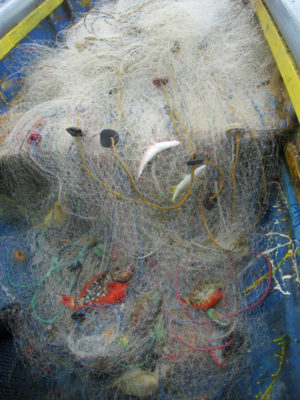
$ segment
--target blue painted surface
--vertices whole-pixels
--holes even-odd
[[[260,251],[268,255],[272,265],[273,273],[271,290],[263,303],[254,309],[245,313],[245,321],[247,328],[247,339],[249,343],[249,358],[245,364],[241,366],[241,380],[233,389],[228,383],[226,378],[217,399],[221,399],[229,394],[231,399],[252,400],[298,400],[300,396],[300,383],[299,379],[300,357],[300,311],[299,254],[295,254],[297,247],[299,252],[299,229],[294,229],[296,218],[300,211],[286,165],[282,169],[281,182],[271,184],[268,211],[260,223],[251,242],[251,246],[253,253]],[[255,256],[256,260],[244,260],[246,271],[241,280],[240,289],[242,291],[264,275],[267,271],[267,267],[263,260]],[[254,289],[248,292],[244,297],[244,305],[248,306],[256,302],[266,290],[267,280],[265,279]],[[280,359],[282,355],[282,365],[280,369]],[[285,350],[283,355],[283,346]]]
[[[296,261],[299,255],[291,256],[299,245],[299,231],[293,230],[295,212],[299,212],[299,207],[292,209],[289,205],[295,201],[295,194],[285,165],[284,164],[281,179],[283,191],[273,188],[269,212],[260,225],[260,232],[257,236],[258,245],[261,251],[278,248],[268,254],[274,271],[271,291],[261,308],[263,319],[259,326],[250,327],[250,337],[255,340],[254,347],[258,346],[252,356],[252,363],[253,367],[251,385],[251,398],[267,399],[267,389],[271,384],[270,399],[300,399],[300,383],[298,377],[298,373],[300,365],[300,308],[299,275],[299,265]],[[273,375],[278,371],[280,358],[277,356],[282,354],[282,349],[279,345],[280,341],[276,341],[281,336],[286,347],[286,352],[283,358],[282,368],[277,378]],[[272,387],[272,380],[276,379]],[[261,337],[261,345],[258,343]]]

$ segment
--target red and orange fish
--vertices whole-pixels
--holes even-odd
[[[220,282],[215,282],[207,283],[205,282],[200,284],[194,289],[192,293],[189,297],[189,299],[182,298],[181,296],[181,300],[185,303],[194,308],[197,308],[203,310],[207,310],[217,305],[222,298],[222,290],[223,284]]]
[[[134,272],[133,266],[128,266],[124,269],[118,269],[111,272],[107,271],[103,272],[88,280],[77,297],[72,297],[59,293],[59,295],[63,297],[59,304],[63,304],[67,307],[75,309],[80,309],[95,304],[95,307],[106,307],[102,305],[96,306],[100,303],[105,303],[114,304],[118,302],[123,302],[125,298],[129,286],[129,282]]]

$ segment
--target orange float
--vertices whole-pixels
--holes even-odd
[[[13,257],[15,261],[20,262],[25,262],[27,259],[27,253],[21,250],[18,250],[14,252]]]

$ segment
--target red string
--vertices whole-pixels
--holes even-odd
[[[152,266],[158,270],[158,271],[162,273],[170,279],[172,279],[170,274],[169,274],[164,270],[149,256],[148,258],[147,256],[147,260],[151,265]]]
[[[212,321],[205,321],[207,322],[202,321],[200,322],[195,320],[190,313],[186,310],[180,297],[178,293],[178,283],[180,274],[186,265],[190,263],[192,261],[197,259],[195,258],[189,258],[191,259],[185,261],[178,269],[176,274],[175,283],[175,295],[179,305],[181,309],[188,318],[194,323],[198,325],[206,325],[211,324],[214,322]]]
[[[268,294],[271,288],[272,280],[272,266],[270,261],[268,257],[264,254],[260,252],[256,252],[260,255],[266,260],[268,266],[269,272],[268,285],[262,297],[255,303],[251,305],[246,307],[239,311],[228,315],[224,317],[220,318],[220,320],[222,320],[226,318],[229,318],[234,317],[241,313],[243,313],[258,306],[259,305],[264,301]]]
[[[220,359],[215,353],[214,351],[211,351],[209,352],[211,356],[216,362],[218,366],[223,368],[224,366],[225,368],[225,363],[223,363]]]
[[[175,337],[178,341],[187,347],[194,350],[199,351],[207,351],[209,352],[222,349],[231,345],[232,341],[232,338],[230,338],[228,342],[225,344],[214,347],[206,347],[208,348],[198,347],[194,346],[187,343],[177,335],[172,325],[172,323],[169,317],[170,311],[168,314],[168,322],[169,328],[171,332]]]
[[[268,266],[269,272],[268,285],[264,293],[258,301],[251,305],[246,307],[239,311],[225,316],[219,319],[222,320],[234,317],[258,306],[264,301],[268,294],[271,288],[272,280],[272,267],[271,263],[269,259],[264,253],[258,252],[266,261]],[[193,350],[200,351],[207,351],[211,352],[217,350],[230,346],[232,342],[232,337],[226,344],[215,347],[211,347],[207,348],[197,347],[187,343],[181,338],[177,335],[173,327],[172,323],[170,319],[170,311],[168,314],[168,323],[169,329],[176,339],[181,343],[187,347]],[[189,312],[185,309],[181,300],[178,293],[178,282],[179,276],[184,267],[190,262],[195,259],[193,258],[185,261],[178,269],[176,274],[175,285],[175,295],[180,307],[186,316],[195,323],[199,325],[205,325],[213,322],[212,321],[206,322],[199,322],[193,319]],[[213,355],[213,353],[210,354]]]

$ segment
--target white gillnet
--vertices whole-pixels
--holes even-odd
[[[289,127],[290,119],[284,93],[272,84],[274,66],[251,7],[244,2],[229,0],[167,0],[142,2],[135,0],[120,0],[100,3],[66,32],[64,41],[55,48],[32,45],[27,51],[39,59],[27,75],[22,96],[11,108],[12,123],[7,124],[7,137],[1,148],[2,185],[11,206],[28,227],[26,239],[26,273],[20,274],[20,261],[13,257],[7,287],[13,301],[21,304],[23,312],[18,327],[14,327],[21,354],[34,370],[63,374],[63,370],[72,370],[77,376],[87,398],[116,399],[132,397],[199,399],[216,399],[224,382],[229,386],[238,381],[241,368],[247,366],[247,313],[239,313],[264,295],[268,282],[256,287],[254,297],[241,295],[243,280],[255,262],[260,266],[257,276],[268,271],[264,258],[251,255],[247,245],[267,201],[268,182],[277,176],[277,148],[273,134]],[[134,269],[124,301],[109,301],[106,307],[75,310],[60,303],[63,294],[76,298],[92,278],[108,271],[124,271],[129,265]],[[210,307],[212,313],[191,306],[193,293],[204,291],[206,285],[213,285],[222,292],[222,299]],[[159,142],[179,142],[160,151],[141,167],[151,147]],[[109,129],[116,132],[114,146],[102,147],[100,132]],[[65,130],[71,127],[80,129],[80,136],[73,136]],[[88,303],[93,304],[99,297],[91,294]],[[193,159],[199,159],[199,164],[192,166],[186,164]],[[177,196],[169,189],[177,186]]]

